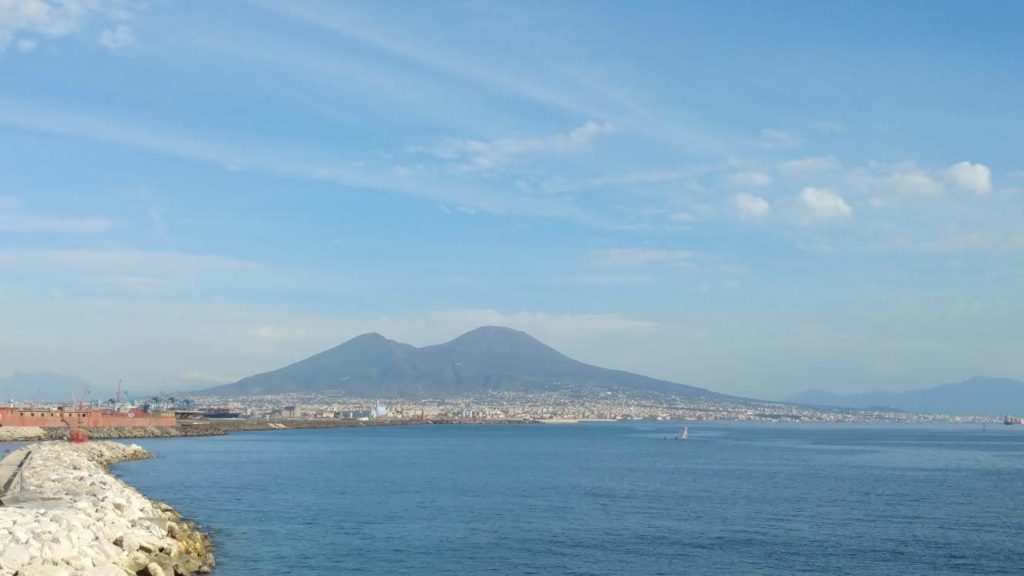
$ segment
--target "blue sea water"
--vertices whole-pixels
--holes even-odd
[[[217,437],[140,441],[157,459],[116,465],[115,472],[146,495],[167,502],[211,532],[218,547],[216,575],[363,574],[1024,574],[1024,429],[989,426],[916,426],[691,424],[689,441],[663,440],[679,428],[671,423],[597,423],[574,425],[412,426],[246,433]]]

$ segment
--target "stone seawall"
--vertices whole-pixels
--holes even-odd
[[[347,428],[382,426],[448,424],[521,424],[529,422],[518,420],[501,421],[457,420],[424,420],[416,419],[404,420],[394,419],[370,421],[323,419],[289,419],[285,420],[243,419],[223,420],[182,420],[177,427],[127,427],[107,428],[85,427],[91,439],[101,439],[160,438],[222,435],[235,432],[254,431],[269,431],[302,429]],[[54,440],[66,440],[70,432],[70,428],[45,428],[46,439]]]
[[[39,440],[46,439],[48,434],[44,428],[32,426],[0,426],[0,442],[21,441]]]
[[[167,505],[147,499],[108,472],[105,466],[115,462],[146,459],[151,456],[142,447],[108,442],[91,442],[84,444],[45,442],[23,448],[32,452],[22,471],[22,497],[16,505],[0,507],[0,576],[61,576],[84,575],[109,576],[169,576],[209,572],[215,563],[208,538]]]

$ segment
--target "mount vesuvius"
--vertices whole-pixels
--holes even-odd
[[[248,377],[232,383],[203,390],[197,394],[225,396],[260,395],[338,391],[346,396],[368,398],[445,398],[500,391],[572,393],[635,392],[657,393],[689,398],[740,400],[703,389],[651,378],[627,372],[596,367],[571,359],[524,332],[502,327],[487,326],[473,330],[446,343],[419,348],[390,340],[376,333],[358,336],[338,346],[277,370]]]

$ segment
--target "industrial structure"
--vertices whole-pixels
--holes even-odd
[[[177,422],[174,413],[149,413],[137,408],[124,411],[107,410],[78,407],[22,407],[9,406],[0,408],[0,426],[32,426],[45,428],[56,427],[68,427],[72,422],[75,426],[90,427],[176,426]]]

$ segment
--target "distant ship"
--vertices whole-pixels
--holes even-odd
[[[677,434],[675,438],[675,440],[687,440],[688,438],[688,429],[685,425]]]
[[[213,419],[233,419],[241,417],[241,413],[227,408],[209,408],[207,409],[203,409],[199,411],[202,418]]]
[[[1024,425],[1024,418],[1014,416],[1006,415],[1003,422],[1006,425]]]

